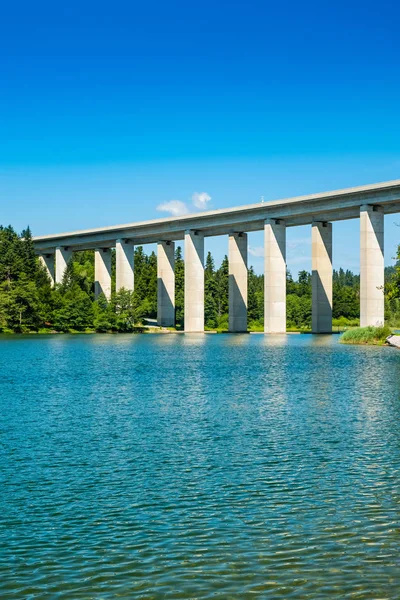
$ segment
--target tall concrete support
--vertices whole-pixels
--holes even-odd
[[[384,214],[382,208],[378,206],[364,205],[360,207],[360,327],[384,325],[384,294],[383,290],[384,282]]]
[[[159,242],[157,246],[157,321],[159,326],[167,327],[175,325],[175,246],[174,242],[168,241],[166,242]]]
[[[55,283],[62,283],[65,271],[67,267],[68,263],[72,256],[72,250],[67,247],[57,247],[55,255]]]
[[[111,295],[111,250],[107,248],[108,249],[95,249],[95,297],[98,298],[103,293],[106,299],[110,301]]]
[[[332,263],[332,223],[324,222],[316,222],[312,224],[312,329],[313,333],[332,333],[332,278],[333,274]]]
[[[248,289],[247,254],[248,254],[247,237],[247,233],[235,233],[229,235],[229,295],[229,331],[234,332],[247,332],[247,311]]]
[[[118,239],[116,241],[116,290],[117,292],[123,288],[130,291],[134,291],[134,244],[128,240]]]
[[[193,230],[186,230],[185,235],[185,271],[184,310],[185,332],[204,332],[204,236],[201,232]]]
[[[267,219],[264,226],[265,246],[265,288],[264,311],[264,329],[265,333],[286,333],[286,224],[280,219]]]
[[[39,256],[39,259],[41,263],[44,267],[46,271],[51,282],[52,287],[54,285],[55,277],[55,259],[54,254],[44,254]]]

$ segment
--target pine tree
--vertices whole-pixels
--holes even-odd
[[[31,276],[35,275],[35,279],[39,274],[38,259],[35,251],[31,231],[29,226],[24,230],[22,231],[20,241],[21,251],[21,255],[23,259],[24,263],[24,272]]]
[[[143,246],[139,246],[135,248],[134,257],[134,268],[135,290],[134,289],[135,297],[135,302],[138,306],[142,302],[146,295],[146,284],[145,280],[146,262],[146,256],[143,251]]]
[[[263,276],[256,275],[252,266],[248,270],[248,324],[262,325],[263,321],[263,312],[264,290],[264,280]]]
[[[309,296],[311,297],[312,286],[311,285],[311,274],[305,270],[303,270],[299,272],[298,277],[298,294],[301,296]]]
[[[26,332],[32,330],[36,331],[43,325],[43,315],[37,287],[34,281],[30,281],[28,276],[22,272],[18,281],[9,281],[3,282],[0,286],[0,320],[3,330],[7,329],[18,332]]]
[[[93,325],[96,331],[101,332],[106,332],[111,331],[115,329],[116,319],[114,304],[113,302],[108,302],[104,295],[105,294],[100,294],[99,298],[92,304],[94,317],[93,320]]]
[[[134,292],[123,289],[112,296],[112,304],[116,317],[115,322],[117,331],[124,332],[130,332],[134,330],[135,320],[135,315]]]
[[[157,316],[157,258],[154,252],[149,256],[145,255],[141,246],[135,249],[134,265],[135,281],[135,288],[134,293],[136,317],[140,321],[147,317],[153,318]]]
[[[208,328],[215,328],[217,325],[216,293],[215,269],[214,261],[210,251],[207,253],[204,275],[204,314],[205,326]]]
[[[178,246],[175,251],[175,320],[177,328],[183,328],[184,324],[184,261],[182,257],[182,250],[180,246]]]
[[[386,290],[389,300],[396,299],[400,299],[400,244],[397,249],[397,261],[391,278],[386,286]]]
[[[88,294],[76,283],[73,283],[64,289],[62,286],[54,292],[55,296],[54,307],[50,322],[53,328],[57,330],[66,332],[71,330],[82,331],[93,328],[94,322],[94,304]]]
[[[146,295],[149,301],[150,305],[150,310],[148,316],[152,318],[157,318],[157,257],[154,250],[148,258],[147,265],[147,293]]]
[[[24,270],[24,259],[20,241],[17,235],[11,226],[3,228],[3,227],[0,228],[0,281],[7,281],[9,282],[17,280],[19,276]]]
[[[220,267],[216,272],[215,276],[216,290],[216,310],[219,323],[222,319],[222,317],[227,317],[229,308],[229,301],[228,297],[229,293],[229,264],[228,257],[225,255]],[[225,322],[227,319],[225,318]]]
[[[78,284],[82,290],[88,294],[93,301],[94,297],[94,251],[80,251],[73,254],[71,277],[73,282]]]

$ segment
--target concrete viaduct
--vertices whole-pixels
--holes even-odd
[[[247,233],[264,229],[265,243],[265,333],[282,333],[286,331],[286,228],[310,223],[312,239],[312,328],[315,333],[331,332],[332,326],[332,221],[360,218],[360,326],[383,324],[384,319],[384,249],[384,214],[400,213],[400,180],[346,189],[182,216],[38,237],[34,238],[35,247],[53,282],[61,283],[68,262],[74,251],[94,249],[95,255],[95,287],[96,297],[102,292],[109,300],[111,292],[111,248],[116,250],[116,289],[134,290],[134,246],[157,242],[158,254],[158,323],[162,326],[173,326],[175,321],[175,290],[174,257],[175,241],[184,239],[185,279],[185,300],[184,315],[186,332],[204,332],[204,238],[210,236],[229,235],[229,329],[233,332],[247,331]]]

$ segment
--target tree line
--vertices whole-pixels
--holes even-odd
[[[115,291],[115,254],[112,261],[112,297],[108,303],[102,295],[96,300],[94,296],[94,253],[90,251],[75,252],[67,267],[62,283],[52,287],[48,274],[35,253],[31,232],[28,228],[19,235],[10,227],[0,227],[0,332],[71,331],[108,331],[131,332],[142,326],[146,319],[157,318],[157,258],[155,253],[145,254],[141,246],[135,248],[134,261],[135,288],[133,292],[127,290]],[[210,251],[205,260],[205,325],[207,329],[227,330],[228,326],[229,263],[226,255],[217,269]],[[342,269],[333,272],[333,322],[338,325],[356,325],[359,318],[359,275]],[[295,280],[288,270],[287,275],[287,329],[309,329],[311,325],[311,273],[301,270]],[[251,330],[263,330],[264,294],[264,277],[255,273],[252,266],[248,271],[248,323]],[[398,324],[400,320],[400,261],[396,266],[385,268],[385,316],[390,324]],[[181,330],[184,325],[184,262],[181,249],[178,245],[175,252],[176,304],[176,327]]]

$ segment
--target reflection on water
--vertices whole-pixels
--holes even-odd
[[[171,335],[135,336],[31,336],[0,341],[0,485],[0,598],[141,598],[151,600],[170,598],[398,598],[400,585],[399,551],[400,389],[400,353],[394,349],[340,346],[337,336]]]

